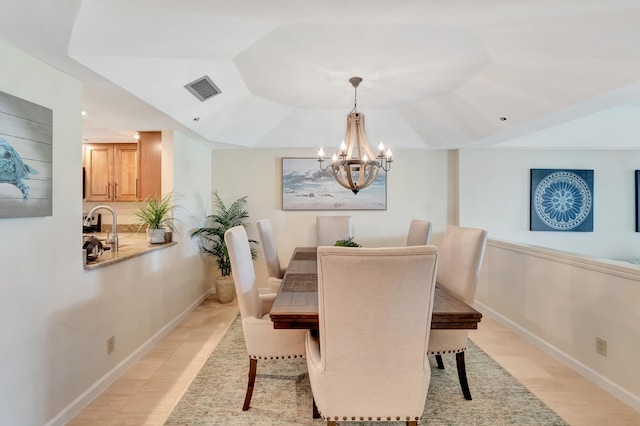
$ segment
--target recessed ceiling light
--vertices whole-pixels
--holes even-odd
[[[84,111],[82,111],[81,114],[82,116],[86,116],[88,114]]]

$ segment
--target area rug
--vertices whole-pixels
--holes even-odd
[[[253,425],[321,425],[327,423],[321,419],[312,419],[312,403],[311,390],[304,359],[259,361],[257,377],[250,409],[244,413],[241,409],[244,400],[249,363],[244,342],[240,319],[236,318],[223,338],[194,380],[166,422],[166,426]],[[477,346],[471,342],[466,354],[467,373],[473,401],[465,400],[460,389],[455,362],[455,356],[443,356],[445,370],[439,370],[436,365],[435,358],[431,359],[432,377],[421,425],[568,425],[562,419]],[[376,422],[375,425],[401,425],[405,422]],[[343,425],[368,425],[371,423],[343,422]]]

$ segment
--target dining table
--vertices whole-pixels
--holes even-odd
[[[317,330],[319,327],[317,257],[317,247],[297,247],[293,253],[287,268],[270,313],[270,317],[275,329],[306,329]],[[436,283],[433,302],[431,329],[477,329],[477,325],[481,320],[482,314],[441,286]]]

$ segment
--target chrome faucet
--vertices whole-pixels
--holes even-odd
[[[112,234],[110,238],[107,232],[107,238],[106,242],[113,246],[112,251],[118,251],[118,245],[117,222],[117,215],[114,209],[107,205],[98,205],[91,209],[87,215],[84,221],[84,226],[89,226],[92,217],[94,212],[100,209],[105,209],[109,211],[112,215],[113,220],[112,229]]]

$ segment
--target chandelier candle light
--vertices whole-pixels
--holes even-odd
[[[381,141],[378,147],[378,156],[374,155],[368,143],[364,128],[364,114],[357,112],[357,88],[362,81],[361,77],[353,77],[348,80],[354,86],[354,107],[347,117],[347,126],[345,138],[341,143],[339,153],[332,156],[332,163],[323,168],[324,152],[322,146],[318,152],[318,159],[321,170],[325,171],[331,168],[334,177],[339,184],[356,194],[361,190],[371,185],[375,180],[380,169],[389,172],[392,161],[392,153],[390,149],[386,149]]]

